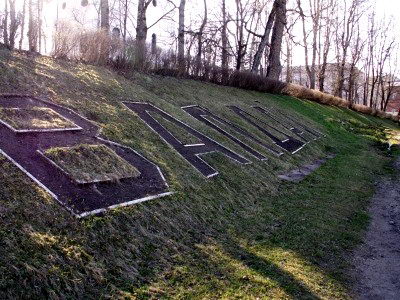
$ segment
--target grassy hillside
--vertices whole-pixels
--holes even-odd
[[[176,195],[82,220],[75,220],[6,159],[0,157],[0,298],[30,297],[73,298],[121,297],[132,298],[248,298],[263,297],[286,298],[299,297],[349,298],[346,256],[351,248],[359,242],[368,221],[367,207],[377,175],[388,173],[392,158],[382,145],[386,138],[385,128],[397,132],[398,127],[393,123],[346,110],[291,98],[246,91],[186,80],[135,74],[128,80],[104,68],[40,57],[32,57],[1,51],[0,56],[0,93],[33,94],[69,107],[97,123],[108,138],[132,147],[160,165]],[[296,155],[279,158],[267,154],[270,161],[258,162],[229,140],[191,117],[179,108],[184,105],[199,104],[242,125],[257,134],[252,128],[226,109],[227,104],[246,105],[256,102],[279,109],[324,132],[328,137],[310,144]],[[207,155],[207,161],[220,171],[220,175],[212,180],[206,180],[144,124],[135,114],[125,108],[120,102],[126,100],[150,102],[248,158],[254,163],[243,167],[218,154]],[[279,181],[277,175],[323,156],[329,151],[338,155],[298,185]]]

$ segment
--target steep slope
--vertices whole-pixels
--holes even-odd
[[[195,81],[136,74],[129,80],[105,68],[51,59],[47,57],[33,57],[2,51],[0,55],[0,93],[32,94],[70,108],[96,123],[107,138],[135,149],[160,166],[175,193],[170,197],[112,211],[105,215],[79,220],[75,219],[5,158],[0,159],[0,298],[45,297],[97,298],[101,295],[150,298],[187,297],[207,298],[224,297],[348,297],[348,283],[343,271],[348,266],[344,259],[346,252],[357,243],[368,221],[367,207],[375,176],[385,173],[385,166],[392,160],[382,143],[387,139],[387,130],[398,131],[395,123],[361,115],[351,111],[290,98],[212,85]],[[261,162],[246,153],[235,143],[185,113],[181,106],[199,104],[259,135],[255,129],[227,109],[226,105],[249,106],[255,103],[273,108],[325,133],[327,137],[311,143],[296,154],[279,157],[267,154],[269,161]],[[206,161],[221,173],[213,179],[206,179],[171,148],[134,113],[122,105],[122,101],[149,102],[250,160],[252,165],[240,165],[219,154],[206,155]],[[285,183],[276,176],[324,156],[329,152],[337,156],[299,184]]]

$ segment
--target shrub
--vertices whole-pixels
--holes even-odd
[[[77,49],[77,33],[76,28],[69,23],[64,21],[58,21],[55,32],[53,38],[54,50],[53,48],[52,56],[56,58],[69,59],[75,59],[75,53]]]
[[[94,30],[92,31],[85,31],[79,35],[79,40],[80,60],[88,63],[95,64],[99,65],[107,63],[110,57],[112,46],[112,39],[109,33],[105,31],[101,30]],[[114,49],[115,53],[118,50]]]
[[[119,56],[122,52],[122,43],[117,39],[112,38],[110,34],[102,30],[85,30],[78,26],[68,22],[60,21],[57,25],[55,34],[54,35],[54,48],[52,54],[53,57],[83,61],[87,63],[100,65],[105,64]]]
[[[282,93],[286,85],[285,83],[278,81],[265,78],[253,73],[249,72],[245,72],[235,71],[229,76],[228,85],[234,87],[250,90],[254,90],[262,92],[275,93]],[[222,73],[221,76],[222,78]]]

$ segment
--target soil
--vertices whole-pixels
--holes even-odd
[[[209,165],[200,157],[201,155],[213,152],[219,152],[241,164],[247,164],[251,163],[250,161],[213,140],[189,126],[149,103],[131,102],[123,102],[128,108],[138,114],[139,117],[154,131],[160,136],[183,157],[202,174],[208,178],[213,177],[219,173],[213,167]],[[187,146],[180,141],[150,115],[150,112],[156,113],[161,117],[184,129],[186,131],[200,140],[202,144]]]
[[[268,125],[268,124],[249,113],[236,106],[228,106],[232,111],[262,132],[274,142],[274,144],[292,154],[293,154],[302,149],[305,145],[305,143],[290,136],[284,133],[279,131],[278,129],[273,129],[278,132],[286,138],[283,140],[280,139],[267,130],[266,130],[264,126],[272,128],[274,127]],[[263,124],[263,128],[259,125],[254,121],[257,121]]]
[[[298,183],[305,179],[307,176],[311,174],[325,163],[330,159],[334,158],[337,155],[333,154],[329,154],[325,157],[317,160],[309,164],[304,165],[283,175],[279,175],[278,177],[283,180],[294,182]]]
[[[235,124],[217,116],[206,109],[199,106],[192,106],[188,107],[184,107],[183,110],[190,114],[193,117],[207,125],[230,139],[241,147],[246,151],[262,161],[268,159],[262,154],[253,149],[249,146],[217,125],[207,119],[207,117],[212,119],[217,122],[229,127],[236,132],[248,138],[252,141],[260,145],[272,153],[278,156],[283,155],[283,152],[280,152],[274,149],[253,135],[251,133]]]
[[[394,166],[397,172],[396,179],[390,178],[382,179],[377,185],[377,191],[373,197],[370,209],[371,222],[365,237],[364,243],[355,251],[353,258],[354,268],[352,276],[355,282],[354,295],[355,299],[400,299],[400,187],[399,183],[400,175],[400,159],[398,159]]]
[[[55,196],[56,200],[77,216],[83,216],[103,209],[152,196],[158,196],[168,192],[168,187],[161,172],[157,166],[132,149],[118,145],[106,140],[100,139],[98,127],[69,109],[32,97],[10,96],[2,95],[0,99],[0,107],[30,109],[34,107],[50,108],[62,116],[78,125],[82,130],[73,132],[69,131],[30,133],[20,133],[14,132],[0,123],[0,149],[19,164],[25,171],[29,173],[38,181],[50,190]],[[102,182],[87,184],[77,184],[64,172],[46,160],[38,151],[45,151],[50,148],[57,147],[72,147],[81,144],[100,145],[104,144],[125,160],[138,169],[141,175],[137,178],[122,179],[117,182]]]

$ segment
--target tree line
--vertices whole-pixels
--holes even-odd
[[[189,76],[222,83],[233,74],[247,73],[247,79],[255,76],[298,84],[346,99],[352,103],[359,103],[384,111],[396,84],[396,70],[398,44],[392,30],[393,20],[378,18],[372,0],[204,0],[200,1],[186,0],[81,0],[79,7],[75,7],[71,18],[76,21],[74,26],[58,18],[59,11],[69,10],[70,1],[58,1],[54,29],[51,37],[54,56],[85,61],[92,63],[111,63],[116,67],[156,71],[179,76]],[[15,0],[4,0],[4,5],[0,14],[1,34],[4,45],[10,49],[25,49],[34,52],[43,52],[44,39],[49,38],[43,28],[43,12],[53,0],[21,0],[17,9]],[[149,31],[168,21],[170,34],[169,47],[159,47],[156,32],[149,37]],[[96,13],[97,23],[92,29],[88,27],[79,11],[91,6]],[[149,24],[149,13],[152,17],[156,11],[158,16]],[[299,53],[303,56],[299,65]],[[193,6],[196,10],[193,18]]]

